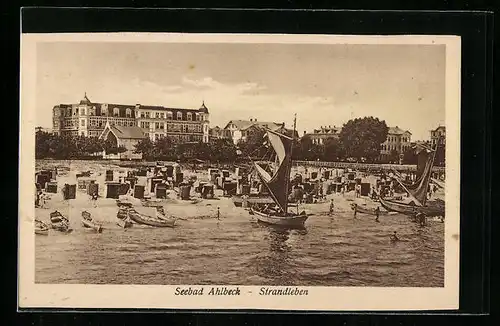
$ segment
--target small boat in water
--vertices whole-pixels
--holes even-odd
[[[405,202],[387,199],[382,196],[379,197],[379,202],[386,210],[401,213],[407,215],[415,216],[416,214],[421,213],[428,217],[441,216],[445,216],[444,205],[429,205],[427,198],[429,186],[439,141],[434,148],[428,148],[424,146],[424,148],[419,154],[422,163],[417,165],[417,169],[422,171],[415,182],[411,184],[408,184],[403,181],[400,176],[395,175],[394,178],[406,192],[411,201],[407,203]]]
[[[259,165],[258,163],[254,162],[254,166],[262,182],[267,189],[273,201],[274,205],[267,204],[252,206],[250,212],[255,215],[258,221],[268,224],[277,225],[284,227],[298,228],[303,228],[305,223],[309,216],[305,211],[294,213],[288,211],[289,205],[288,200],[290,177],[292,162],[292,151],[295,135],[295,118],[294,121],[294,130],[291,137],[281,133],[267,129],[266,132],[267,138],[273,149],[276,155],[276,165],[271,174]]]
[[[146,225],[156,227],[174,227],[175,221],[177,220],[173,219],[162,219],[149,216],[142,214],[138,212],[134,209],[129,209],[128,212],[128,217],[134,222],[138,224]]]
[[[49,231],[49,227],[43,222],[35,219],[35,234],[40,235],[48,235]]]
[[[90,213],[86,211],[83,211],[82,214],[82,225],[86,228],[92,229],[99,233],[101,233],[102,232],[103,228],[101,224],[94,221],[93,220]]]
[[[434,206],[420,206],[393,201],[385,199],[381,197],[379,200],[381,204],[386,210],[400,213],[413,216],[418,213],[422,213],[428,217],[445,216],[444,207]]]
[[[51,213],[50,214],[50,218],[52,230],[53,229],[61,232],[68,233],[73,231],[70,227],[69,223],[69,219],[64,216],[58,211],[57,210]]]

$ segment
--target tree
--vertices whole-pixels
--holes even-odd
[[[388,159],[389,163],[395,164],[399,162],[399,154],[397,150],[393,149],[390,152]]]
[[[238,142],[238,147],[244,156],[255,157],[262,157],[267,153],[267,148],[264,146],[265,142],[264,138],[266,133],[265,130],[257,127],[252,127],[247,130],[247,135],[245,139]]]
[[[135,153],[142,153],[144,159],[153,159],[155,155],[155,147],[153,142],[148,138],[147,138],[138,142],[135,146],[134,154]]]
[[[342,154],[342,150],[340,141],[336,138],[326,138],[324,141],[322,151],[322,155],[321,159],[325,161],[338,161]]]
[[[35,135],[35,158],[40,159],[47,158],[50,154],[50,139],[52,135],[48,133],[38,130]]]
[[[403,154],[403,164],[416,165],[418,162],[418,157],[414,148],[409,148],[405,150]]]
[[[446,153],[445,146],[444,144],[440,144],[437,148],[436,150],[435,163],[433,163],[437,166],[445,166],[446,158]]]
[[[363,118],[357,118],[353,120],[349,120],[343,127],[339,136],[342,148],[344,149],[347,156],[360,160],[365,159],[370,162],[375,161],[380,154],[380,145],[387,139],[388,128],[385,122],[373,117],[365,117]]]
[[[313,143],[311,138],[307,136],[305,136],[300,139],[298,146],[297,145],[298,153],[295,155],[293,155],[294,159],[312,160],[316,160],[321,156],[323,151],[321,145],[315,144]]]
[[[119,147],[114,146],[116,147],[111,147],[106,150],[106,154],[119,154],[127,151],[127,149],[123,146],[117,146]]]
[[[212,139],[208,145],[210,152],[210,160],[214,162],[234,162],[237,157],[236,147],[233,142],[229,139]]]
[[[163,137],[158,139],[152,144],[153,146],[152,152],[150,156],[156,158],[164,159],[167,160],[172,159],[176,157],[176,144],[174,140],[170,137],[166,136],[168,137]]]

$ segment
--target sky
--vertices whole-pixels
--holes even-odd
[[[290,128],[293,124],[293,116],[297,113],[297,130],[301,134],[323,126],[341,126],[352,118],[373,116],[386,121],[388,126],[397,126],[412,132],[412,140],[425,140],[430,138],[429,131],[445,123],[445,45],[380,45],[328,44],[249,44],[227,43],[164,43],[46,42],[37,44],[37,60],[36,115],[37,126],[52,128],[52,108],[59,103],[78,103],[86,93],[91,101],[101,103],[159,105],[170,107],[199,108],[203,100],[210,111],[210,125],[223,127],[232,119],[284,122]]]

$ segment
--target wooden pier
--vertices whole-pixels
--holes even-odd
[[[296,166],[300,165],[305,166],[329,168],[348,169],[370,172],[385,171],[389,172],[395,170],[399,172],[416,172],[418,166],[414,165],[386,164],[368,163],[360,163],[338,162],[311,161],[293,161],[293,164]],[[445,174],[445,167],[440,167],[434,166],[432,171],[441,174]]]

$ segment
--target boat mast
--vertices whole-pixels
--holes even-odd
[[[293,160],[292,160],[294,141],[295,141],[296,123],[296,112],[294,115],[293,132],[291,136],[290,149],[290,159],[289,163],[287,167],[287,172],[285,182],[285,191],[286,195],[285,210],[285,215],[288,211],[288,202],[289,188],[291,169]]]

